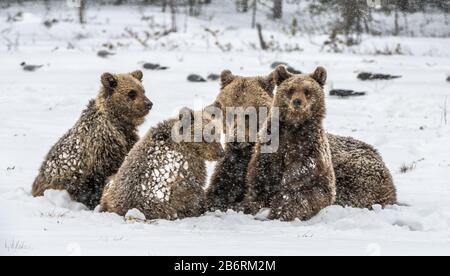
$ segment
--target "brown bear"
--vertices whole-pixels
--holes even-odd
[[[36,197],[43,195],[46,190],[51,189],[67,190],[73,199],[84,204],[91,209],[95,208],[100,202],[101,195],[107,178],[116,173],[128,153],[138,140],[137,127],[144,122],[145,117],[153,106],[152,102],[146,97],[144,88],[142,84],[143,74],[140,70],[132,73],[115,75],[110,73],[103,74],[101,78],[102,86],[96,99],[91,101],[82,113],[80,118],[76,123],[51,149],[42,165],[32,188],[32,195]]]
[[[287,75],[286,67],[280,67],[275,78],[278,88],[271,111],[271,116],[276,116],[279,121],[279,149],[274,153],[265,153],[261,151],[262,141],[257,144],[248,169],[248,194],[246,200],[250,212],[254,214],[263,208],[270,208],[270,218],[291,221],[295,219],[308,220],[314,216],[323,209],[333,204],[336,198],[336,186],[335,177],[327,135],[323,127],[323,122],[325,115],[325,95],[323,89],[327,76],[326,69],[318,67],[312,75]],[[279,116],[273,114],[276,108],[279,112]],[[266,124],[270,124],[271,120],[267,120]]]
[[[378,204],[383,206],[397,204],[396,191],[391,174],[378,152],[371,146],[363,142],[348,137],[344,137],[328,134],[328,138],[335,170],[337,191],[336,204],[358,208],[370,208],[374,205]],[[237,143],[231,146],[227,143],[226,150],[226,157],[217,164],[208,194],[208,199],[212,209],[226,210],[231,209],[239,210],[244,197],[245,187],[245,175],[251,155],[252,144],[245,143],[241,145]],[[227,107],[243,106],[270,107],[273,101],[273,92],[276,85],[274,77],[279,68],[267,77],[244,77],[233,75],[230,71],[225,71],[222,77],[222,88],[214,104],[219,107],[225,112]]]
[[[178,128],[179,117],[164,122],[149,131],[147,135],[133,148],[118,172],[110,181],[106,187],[101,202],[102,211],[113,212],[123,216],[133,209],[138,209],[148,220],[159,219],[166,219],[170,220],[203,215],[205,209],[205,190],[207,173],[205,161],[216,161],[224,155],[220,140],[215,142],[208,142],[203,139],[199,142],[194,142],[187,140],[178,141],[173,139],[173,130]],[[191,130],[203,130],[204,126],[210,123],[211,119],[204,115],[202,120],[196,119],[202,116],[202,112],[194,112],[190,110],[188,113],[190,118]],[[185,109],[181,114],[186,114]]]
[[[207,192],[208,209],[211,211],[220,210],[225,212],[229,209],[239,210],[244,199],[247,188],[246,183],[247,169],[256,143],[245,140],[248,142],[229,142],[225,144],[225,157],[218,162],[213,173]],[[220,108],[224,114],[227,108],[234,107],[268,107],[272,101],[272,92],[276,86],[273,78],[273,74],[265,77],[237,77],[227,70],[221,74],[221,92],[212,106]]]
[[[385,164],[380,154],[370,145],[350,137],[343,137],[330,134],[328,136],[336,178],[337,190],[336,205],[347,207],[362,208],[372,209],[373,205],[378,205],[385,206],[398,204],[396,190],[391,173]]]

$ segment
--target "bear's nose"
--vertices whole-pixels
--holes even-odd
[[[300,99],[295,99],[292,103],[294,107],[295,108],[297,109],[301,107],[302,103],[302,100]]]
[[[151,101],[147,101],[146,104],[146,108],[151,110],[153,106],[153,103]]]

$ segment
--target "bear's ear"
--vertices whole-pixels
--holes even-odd
[[[131,73],[130,74],[136,79],[140,81],[144,80],[143,79],[143,72],[141,70],[137,70]]]
[[[323,67],[318,67],[315,71],[311,76],[315,81],[319,83],[319,85],[323,87],[326,83],[327,79],[327,72],[325,68]]]
[[[285,81],[289,79],[295,75],[287,71],[286,67],[282,65],[279,65],[272,73],[270,76],[275,84],[278,86],[282,84]]]
[[[104,73],[101,77],[101,81],[103,86],[108,90],[112,90],[116,88],[118,84],[118,80],[116,76],[110,73]]]
[[[273,93],[276,86],[277,86],[276,81],[274,78],[274,74],[273,73],[268,76],[262,78],[258,80],[259,83],[261,88],[270,96],[273,97]]]
[[[222,72],[221,77],[221,84],[222,88],[226,87],[228,85],[236,78],[232,73],[231,71],[227,70],[226,70]]]

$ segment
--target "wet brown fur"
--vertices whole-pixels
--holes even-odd
[[[256,143],[242,143],[234,142],[225,144],[225,156],[216,166],[207,191],[207,195],[208,209],[212,211],[218,210],[225,211],[229,209],[238,210],[242,208],[241,204],[245,198],[247,169]],[[268,107],[267,105],[272,102],[273,92],[275,85],[273,74],[265,77],[240,77],[233,75],[230,71],[226,70],[221,74],[221,92],[213,105],[221,109],[224,115],[228,107]]]
[[[308,220],[322,210],[335,202],[336,193],[335,178],[327,136],[322,125],[325,114],[325,98],[322,86],[326,79],[326,70],[320,67],[312,75],[298,75],[286,78],[283,73],[286,69],[281,66],[278,70],[282,72],[277,79],[278,89],[272,108],[278,108],[280,113],[280,144],[277,153],[261,153],[262,144],[258,143],[249,165],[247,182],[248,186],[248,194],[246,199],[248,212],[255,214],[262,208],[270,208],[270,218],[291,221],[295,219]],[[267,123],[271,122],[270,118]]]
[[[337,183],[337,191],[336,204],[358,208],[370,208],[374,205],[392,205],[397,203],[396,189],[390,172],[379,153],[371,146],[365,143],[349,137],[344,137],[328,134],[328,136]],[[246,144],[242,148],[238,145],[226,146],[226,158],[216,166],[208,194],[208,198],[211,203],[212,209],[226,210],[231,209],[239,210],[244,197],[242,193],[246,186],[244,174],[251,156],[248,149],[253,146]],[[221,107],[225,113],[226,107],[246,106],[271,107],[273,100],[273,90],[276,85],[274,78],[275,71],[267,77],[247,77],[233,76],[230,71],[225,71],[222,77],[222,88],[215,105]]]
[[[138,139],[137,129],[151,109],[152,104],[145,95],[145,91],[141,83],[143,76],[141,71],[136,71],[132,73],[115,75],[108,73],[103,74],[101,78],[102,86],[96,99],[90,102],[75,125],[52,147],[40,169],[39,174],[33,184],[32,191],[33,196],[43,196],[45,191],[49,189],[67,190],[73,199],[84,204],[92,210],[99,204],[105,181],[110,176],[116,173],[126,156]]]
[[[179,219],[188,217],[199,216],[205,211],[205,194],[204,190],[207,174],[205,161],[216,161],[223,156],[223,149],[219,142],[210,143],[176,142],[172,140],[171,131],[178,119],[174,119],[163,122],[151,130],[132,150],[117,174],[111,179],[104,192],[101,202],[103,211],[113,212],[124,216],[130,209],[138,209],[149,219]],[[198,123],[192,122],[193,129],[202,127]],[[210,121],[204,118],[203,126]]]

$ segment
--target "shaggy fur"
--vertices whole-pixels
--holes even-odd
[[[261,153],[261,144],[258,143],[248,169],[248,192],[247,205],[248,211],[254,214],[262,208],[271,208],[270,218],[291,221],[295,219],[307,220],[311,218],[324,208],[332,205],[335,201],[336,193],[335,178],[327,136],[322,125],[325,114],[325,96],[322,88],[326,78],[326,70],[320,67],[312,75],[298,75],[286,78],[286,70],[283,66],[277,69],[279,73],[277,77],[278,91],[274,101],[273,108],[280,108],[280,148],[275,154]],[[267,123],[271,122],[270,118]]]
[[[137,127],[142,123],[152,107],[152,103],[145,95],[145,91],[141,82],[143,77],[142,72],[138,71],[129,74],[114,75],[106,73],[101,77],[102,87],[96,100],[90,102],[73,128],[68,131],[51,149],[42,165],[32,188],[33,197],[42,196],[47,189],[66,189],[73,199],[84,204],[92,210],[99,204],[105,181],[110,176],[116,173],[128,152],[138,140]]]
[[[202,215],[205,210],[205,194],[204,190],[207,174],[205,161],[216,161],[223,156],[223,150],[220,143],[215,143],[174,142],[171,135],[173,126],[179,119],[173,119],[162,123],[150,130],[146,137],[134,147],[117,174],[110,181],[106,187],[101,202],[103,211],[113,212],[123,216],[131,209],[138,209],[149,219],[178,219]],[[203,127],[192,120],[193,129]],[[204,118],[203,125],[209,122]]]
[[[337,182],[337,197],[336,204],[358,208],[369,208],[378,204],[383,206],[397,204],[396,189],[392,177],[381,156],[373,147],[355,139],[328,134],[329,141]],[[271,107],[273,100],[273,91],[275,86],[274,77],[276,71],[267,77],[243,77],[233,76],[229,71],[225,71],[225,79],[223,75],[223,87],[215,104],[224,110],[228,107],[240,106]],[[220,210],[236,209],[240,205],[239,199],[244,198],[241,187],[246,185],[241,173],[241,168],[246,167],[249,159],[248,151],[231,151],[227,146],[226,156],[246,156],[242,159],[225,158],[224,162],[217,165],[212,182],[210,191],[214,190],[218,192],[210,192],[208,198],[213,198],[212,202],[216,202]],[[230,172],[236,171],[236,175]]]
[[[336,204],[342,206],[348,206],[356,208],[366,208],[370,209],[377,204],[384,206],[398,204],[397,200],[396,189],[390,172],[380,155],[373,147],[365,143],[349,137],[344,137],[328,134],[334,168],[337,179],[337,193]]]
[[[207,191],[207,203],[208,209],[212,211],[219,210],[225,212],[230,209],[237,210],[241,209],[241,203],[243,202],[247,188],[246,183],[247,170],[254,148],[255,143],[227,143],[225,147],[225,157],[217,163],[216,167],[210,182],[211,183]]]
[[[225,211],[230,209],[239,210],[245,197],[247,168],[251,158],[255,143],[227,143],[225,147],[225,158],[219,162],[216,166],[207,191],[208,209],[212,211],[218,210]],[[250,77],[246,78],[233,75],[230,71],[226,70],[221,75],[221,91],[216,100],[213,106],[220,108],[225,115],[226,108],[241,107],[245,108],[250,107],[269,107],[267,103],[271,103],[273,95],[272,93],[275,87],[275,83],[273,74],[265,77]],[[226,129],[225,124],[223,129]]]

